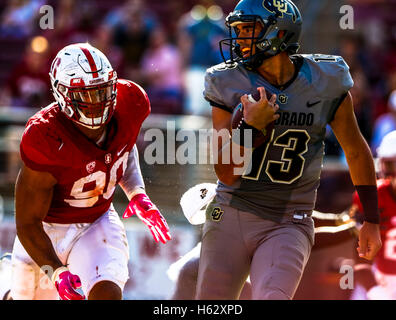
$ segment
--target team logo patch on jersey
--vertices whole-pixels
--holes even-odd
[[[111,153],[109,153],[105,155],[105,163],[107,164],[111,163],[112,159],[112,157]]]
[[[288,96],[285,94],[279,94],[278,99],[281,104],[286,104],[288,100]]]
[[[220,221],[224,212],[220,207],[217,207],[213,208],[211,215],[212,220],[217,222]]]
[[[91,162],[86,165],[86,169],[88,173],[92,173],[94,170],[96,166],[96,161],[93,161]]]

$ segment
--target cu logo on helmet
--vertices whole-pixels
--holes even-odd
[[[263,6],[269,11],[272,13],[276,13],[277,12],[282,13],[286,13],[288,8],[287,6],[287,2],[284,0],[264,0],[263,2]]]
[[[283,18],[283,15],[286,14],[291,15],[293,18],[293,22],[295,22],[296,18],[296,17],[292,12],[288,12],[289,10],[289,3],[285,0],[264,0],[263,3],[263,7],[270,12],[278,14],[279,16]]]

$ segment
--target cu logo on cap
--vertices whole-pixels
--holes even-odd
[[[201,196],[200,194],[201,199],[204,199],[206,197],[208,190],[205,188],[201,189],[200,188]]]

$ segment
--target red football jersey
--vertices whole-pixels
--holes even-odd
[[[27,167],[37,171],[43,171],[51,173],[57,180],[54,190],[53,197],[45,222],[66,224],[73,223],[89,223],[93,222],[107,211],[111,204],[115,188],[126,169],[128,156],[136,141],[143,122],[150,112],[150,103],[147,95],[141,87],[131,81],[125,80],[117,80],[117,102],[113,116],[108,124],[106,141],[103,147],[99,147],[76,128],[72,121],[65,116],[56,103],[51,104],[34,115],[27,123],[20,146],[21,157]]]
[[[378,270],[386,274],[396,274],[396,196],[393,191],[389,180],[378,180],[377,184],[378,194],[378,203],[380,215],[380,226],[382,245],[375,258],[375,262]],[[356,192],[355,191],[353,202],[355,204],[359,207],[359,211],[363,212],[362,206]]]

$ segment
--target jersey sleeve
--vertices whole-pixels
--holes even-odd
[[[138,150],[135,144],[128,157],[127,167],[124,174],[121,179],[119,183],[121,188],[122,188],[129,199],[131,194],[137,189],[135,188],[140,188],[145,189],[145,185],[140,168]]]
[[[341,56],[317,54],[310,55],[303,55],[310,66],[311,74],[310,83],[315,89],[318,97],[320,97],[325,101],[326,109],[326,113],[325,115],[327,123],[330,123],[334,118],[336,112],[347,95],[348,91],[353,87],[354,83],[349,70],[349,66]]]
[[[342,57],[338,56],[336,57],[335,72],[335,77],[340,80],[335,83],[335,88],[334,90],[340,95],[347,93],[353,86],[354,82],[351,76],[348,65]]]
[[[28,124],[23,134],[20,145],[20,152],[21,158],[26,166],[35,171],[50,172],[55,178],[60,169],[60,162],[55,159],[54,152],[51,152],[51,146],[56,147],[56,138],[49,135],[45,128],[41,128],[39,124]],[[61,142],[57,143],[61,145]]]
[[[151,111],[151,107],[149,98],[147,94],[143,88],[137,84],[135,84],[136,88],[137,98],[137,105],[139,106],[139,110],[138,114],[140,119],[141,119],[141,123],[147,118]]]
[[[205,99],[209,102],[211,106],[215,106],[224,110],[232,113],[233,109],[225,102],[220,88],[221,86],[219,82],[219,78],[214,67],[207,69],[205,76],[204,85],[204,90],[203,95]]]
[[[354,83],[350,73],[348,65],[342,57],[338,56],[334,56],[335,62],[331,63],[331,67],[327,68],[328,86],[328,93],[331,99],[331,102],[328,114],[328,124],[334,119],[335,114],[347,95],[349,90],[353,87]]]
[[[128,119],[133,119],[136,124],[140,126],[146,118],[147,118],[151,111],[151,107],[148,95],[143,88],[139,85],[129,80],[121,79],[117,81],[120,90],[118,94],[122,101],[122,106],[120,111],[122,115]],[[133,118],[130,113],[130,112],[133,112]]]

